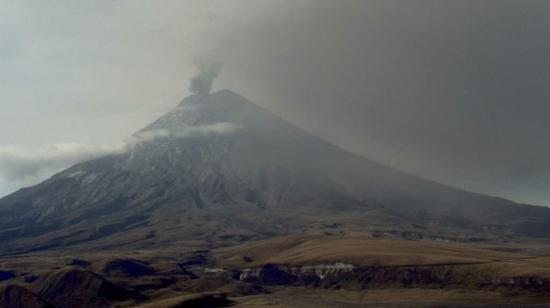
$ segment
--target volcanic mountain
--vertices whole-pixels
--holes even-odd
[[[0,200],[0,253],[24,252],[66,246],[117,248],[159,247],[171,245],[191,245],[215,247],[279,235],[315,232],[374,232],[378,230],[441,236],[444,232],[474,235],[547,237],[550,233],[550,208],[522,205],[502,199],[463,191],[401,172],[353,154],[316,137],[288,123],[267,110],[227,89],[207,95],[194,95],[186,98],[174,109],[131,137],[124,148],[109,155],[78,164],[33,187],[22,189]]]

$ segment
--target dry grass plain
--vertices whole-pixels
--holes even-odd
[[[37,285],[49,272],[73,268],[94,272],[114,283],[128,289],[135,289],[144,295],[144,300],[121,301],[112,305],[120,307],[190,307],[211,304],[215,306],[232,305],[236,307],[363,307],[367,305],[374,307],[444,307],[545,306],[550,300],[550,246],[544,242],[525,240],[508,243],[461,243],[423,240],[418,241],[388,238],[377,238],[361,235],[334,236],[318,235],[281,237],[213,250],[190,251],[184,247],[172,247],[162,250],[142,250],[88,253],[84,251],[74,251],[67,255],[55,252],[40,253],[0,258],[0,271],[12,271],[16,277],[0,282],[0,286],[18,284],[32,291],[45,288]],[[352,264],[359,272],[344,277],[348,282],[320,280],[315,283],[268,284],[238,280],[236,273],[273,264],[296,268],[336,263]],[[369,281],[365,282],[366,273],[370,276]],[[38,282],[30,281],[35,276]]]

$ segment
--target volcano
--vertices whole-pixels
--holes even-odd
[[[296,127],[267,110],[228,90],[222,90],[211,94],[188,96],[174,109],[130,137],[124,148],[103,157],[80,163],[57,174],[37,186],[22,189],[0,200],[0,252],[8,254],[64,247],[99,248],[141,248],[187,245],[218,247],[281,235],[323,232],[328,233],[379,232],[423,237],[450,234],[461,234],[466,238],[475,236],[508,237],[515,236],[548,237],[550,233],[550,208],[518,204],[507,200],[463,191],[402,172],[353,154]]]

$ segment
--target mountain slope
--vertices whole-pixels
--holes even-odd
[[[0,200],[0,252],[24,251],[79,244],[100,243],[102,247],[144,247],[180,244],[227,245],[244,240],[269,237],[278,234],[302,233],[328,225],[345,226],[346,231],[361,231],[382,227],[408,230],[413,225],[457,228],[478,232],[484,228],[507,234],[546,237],[550,228],[550,209],[516,204],[506,200],[466,192],[403,173],[352,154],[299,129],[227,89],[209,95],[188,97],[176,108],[131,137],[125,149],[107,156],[78,164],[33,187],[23,189]]]

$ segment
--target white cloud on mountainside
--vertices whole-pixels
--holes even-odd
[[[222,122],[206,125],[191,126],[173,131],[164,129],[140,132],[121,143],[110,145],[95,145],[80,143],[61,143],[30,145],[0,145],[0,196],[5,195],[19,188],[34,185],[46,179],[56,173],[77,163],[109,154],[132,150],[135,146],[144,142],[149,142],[159,138],[185,138],[215,134],[220,135],[229,135],[242,127],[233,123]]]
[[[111,152],[118,147],[89,145],[80,143],[55,143],[53,144],[25,145],[0,145],[0,194],[6,194],[18,188],[33,185],[60,171],[69,166],[81,161],[91,159]]]
[[[222,122],[205,125],[201,125],[185,127],[177,130],[176,131],[172,130],[163,129],[143,131],[138,133],[125,142],[131,146],[137,143],[145,142],[160,138],[170,137],[181,138],[191,137],[214,134],[223,135],[231,134],[243,127],[235,123]]]

